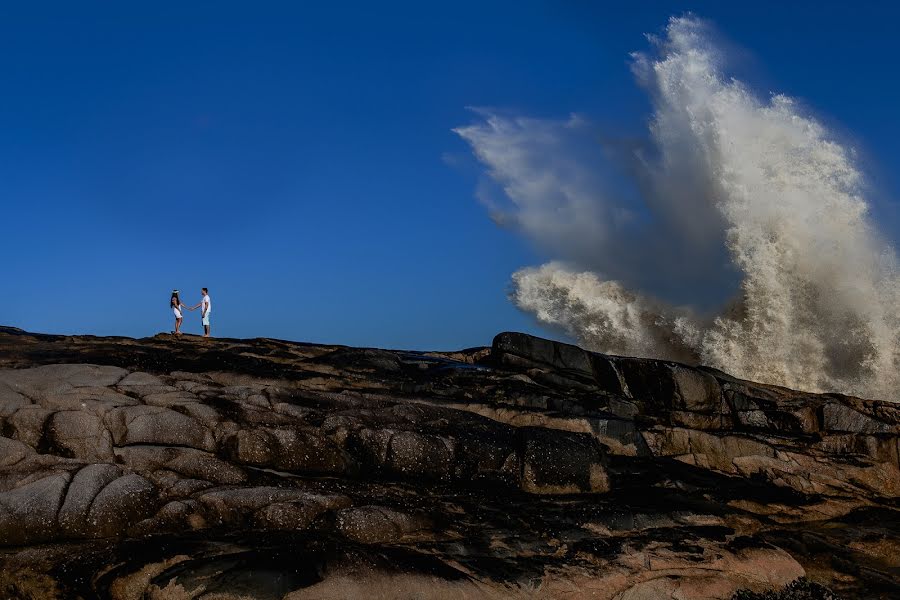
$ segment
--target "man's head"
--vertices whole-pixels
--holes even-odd
[[[208,295],[208,289],[204,287],[205,288],[201,288],[201,291],[203,295]]]

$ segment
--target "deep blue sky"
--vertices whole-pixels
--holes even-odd
[[[775,89],[803,99],[820,117],[854,140],[884,204],[875,213],[890,236],[897,239],[896,214],[889,201],[898,197],[900,155],[898,10],[880,2],[481,2],[352,2],[4,3],[0,9],[0,198],[2,207],[0,323],[45,332],[148,335],[171,328],[167,292],[177,286],[192,304],[205,284],[215,303],[215,335],[258,336],[388,347],[445,348],[487,344],[495,333],[504,329],[539,330],[505,298],[511,272],[544,259],[512,234],[495,226],[472,195],[479,174],[465,144],[450,129],[473,120],[466,106],[492,106],[550,118],[576,112],[640,133],[650,108],[631,80],[627,53],[647,48],[642,34],[661,30],[669,16],[689,11],[711,20],[732,42],[750,52],[738,67],[763,92]],[[189,313],[186,330],[199,332],[199,314]]]

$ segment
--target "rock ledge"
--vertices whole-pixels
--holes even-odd
[[[490,347],[451,352],[406,352],[293,343],[268,339],[239,340],[157,337],[142,339],[39,335],[0,326],[0,591],[10,598],[331,598],[376,597],[455,598],[753,598],[784,589],[779,598],[803,597],[826,586],[844,598],[890,598],[900,596],[900,405],[831,394],[812,394],[743,381],[717,371],[669,362],[602,355],[525,334],[501,333]]]

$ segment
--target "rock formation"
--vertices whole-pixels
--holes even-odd
[[[781,590],[779,598],[829,597],[821,584],[845,599],[900,596],[900,406],[833,394],[810,394],[739,380],[721,372],[661,361],[608,356],[518,333],[499,334],[491,347],[452,352],[407,352],[292,343],[272,339],[220,340],[164,336],[142,339],[39,335],[0,327],[0,595],[5,598],[287,598],[577,598],[622,599],[760,597]]]

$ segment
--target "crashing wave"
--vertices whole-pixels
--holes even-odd
[[[633,55],[633,72],[654,103],[649,146],[583,142],[599,139],[583,118],[558,121],[514,118],[485,113],[485,121],[457,129],[509,200],[507,207],[492,206],[507,222],[561,260],[513,275],[512,301],[544,324],[561,328],[582,344],[597,351],[700,362],[749,379],[815,391],[836,391],[880,398],[895,398],[900,378],[900,280],[893,252],[870,222],[862,177],[851,150],[783,94],[762,101],[746,85],[723,74],[724,53],[717,48],[705,22],[692,17],[671,18],[663,38],[651,38],[653,52]],[[718,297],[713,311],[699,307],[709,296]]]

